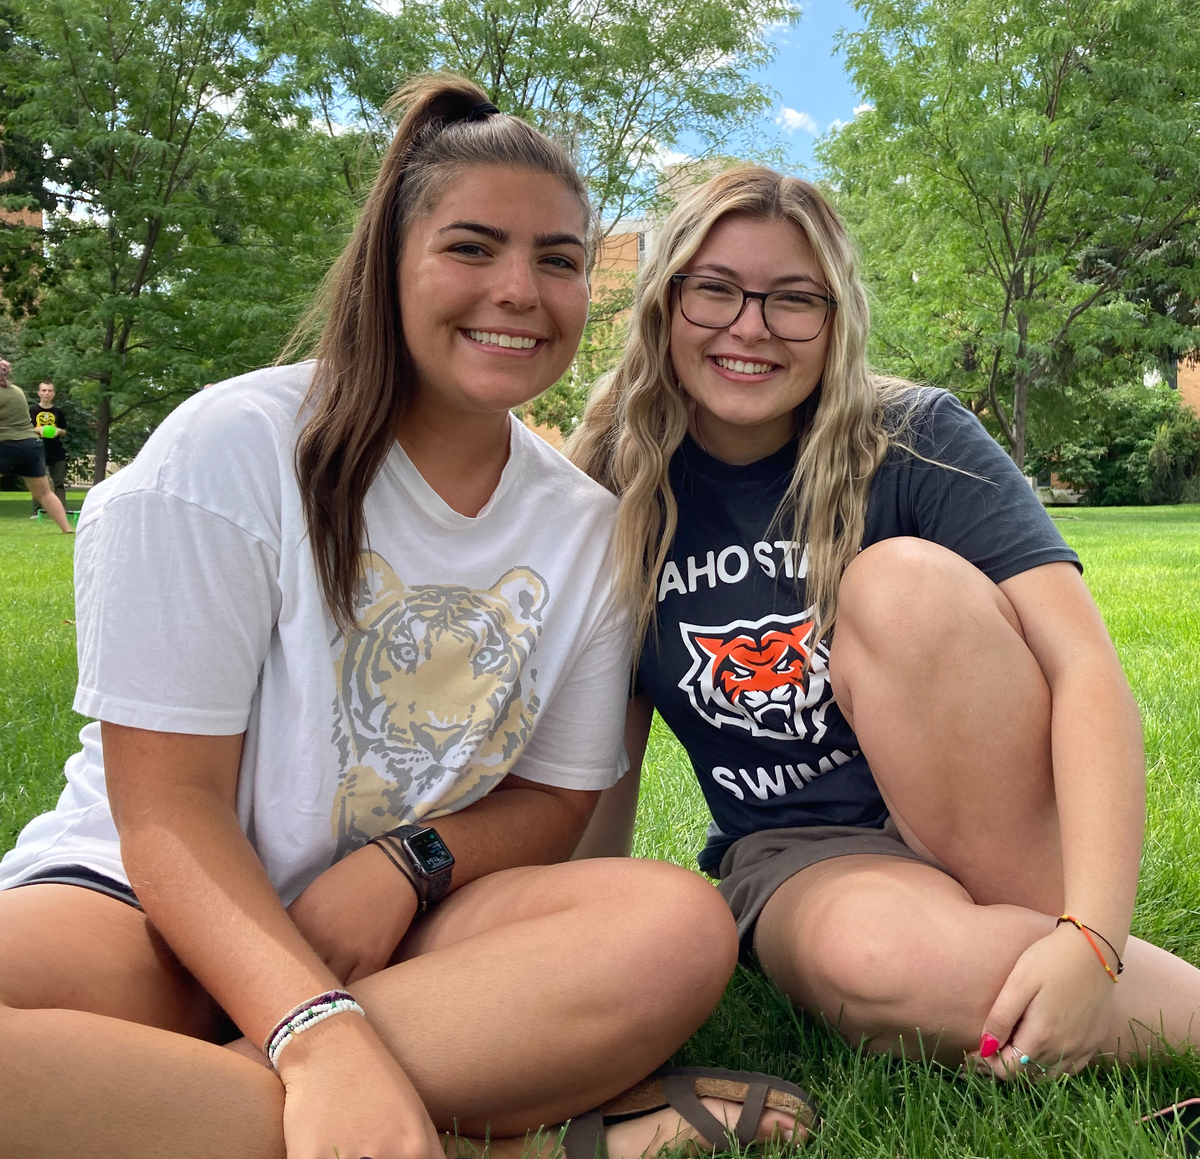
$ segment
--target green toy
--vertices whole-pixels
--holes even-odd
[[[56,425],[48,424],[40,428],[40,432],[43,438],[48,439],[56,437],[58,433]]]

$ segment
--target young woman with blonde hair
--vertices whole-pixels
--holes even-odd
[[[490,1136],[493,1155],[520,1155],[526,1131],[575,1116],[566,1144],[627,1159],[693,1133],[667,1104],[679,1105],[711,1147],[735,1119],[741,1141],[791,1127],[804,1108],[796,1088],[759,1077],[666,1073],[622,1098],[620,1124],[588,1111],[644,1077],[682,1043],[718,1001],[736,959],[735,929],[717,894],[697,876],[661,863],[616,861],[565,864],[617,762],[627,687],[629,624],[614,587],[609,554],[616,502],[518,423],[509,411],[551,385],[571,362],[586,318],[590,212],[582,183],[561,150],[460,77],[419,78],[399,94],[403,117],[355,232],[325,287],[315,361],[257,371],[196,395],[158,428],[134,463],[91,492],[80,523],[76,571],[80,664],[76,710],[91,716],[56,810],[30,822],[0,869],[0,1154],[46,1157],[438,1159],[465,1135]]]
[[[1075,1072],[1097,1057],[1138,1058],[1162,1036],[1173,1048],[1195,1043],[1200,970],[1129,935],[1143,830],[1144,764],[1138,714],[1107,633],[1069,549],[1012,462],[951,394],[872,374],[865,363],[869,313],[851,239],[817,187],[758,167],[728,171],[687,194],[666,221],[639,279],[629,345],[617,370],[593,397],[568,454],[621,499],[616,535],[619,583],[635,613],[641,660],[625,736],[637,770],[655,707],[687,749],[713,818],[700,866],[718,877],[745,946],[789,997],[869,1048],[981,1061],[998,1074]],[[580,853],[627,852],[638,782],[629,775],[603,798]]]

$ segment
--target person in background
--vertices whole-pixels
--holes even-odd
[[[66,501],[65,487],[67,460],[63,439],[65,432],[65,415],[61,407],[55,406],[56,389],[52,382],[44,381],[38,387],[38,404],[29,407],[31,420],[39,436],[43,438],[42,447],[48,476],[56,496],[65,509]],[[37,498],[32,498],[33,512],[31,518],[35,518],[43,508]],[[54,434],[47,437],[46,428],[53,428]]]
[[[10,362],[0,357],[0,475],[15,475],[22,478],[36,503],[41,504],[65,534],[73,533],[63,505],[50,488],[41,439],[36,432],[30,418],[30,406],[22,390],[10,381]]]

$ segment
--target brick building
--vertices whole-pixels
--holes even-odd
[[[1196,414],[1200,416],[1200,356],[1194,361],[1185,359],[1177,362],[1172,369],[1173,384],[1179,390],[1181,402],[1192,409]]]

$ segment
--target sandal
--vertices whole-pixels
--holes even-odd
[[[1169,1132],[1177,1123],[1181,1128],[1185,1154],[1200,1155],[1200,1098],[1190,1098],[1142,1117],[1141,1123],[1158,1128],[1164,1132]]]
[[[704,1067],[670,1067],[661,1069],[602,1106],[570,1120],[561,1138],[566,1159],[609,1159],[603,1130],[606,1124],[636,1118],[670,1106],[700,1134],[703,1145],[715,1152],[731,1134],[741,1150],[753,1141],[761,1115],[766,1107],[795,1115],[794,1143],[806,1141],[816,1121],[816,1108],[806,1093],[793,1083],[765,1074]],[[703,1097],[713,1097],[744,1104],[735,1129],[732,1133],[699,1101]]]

